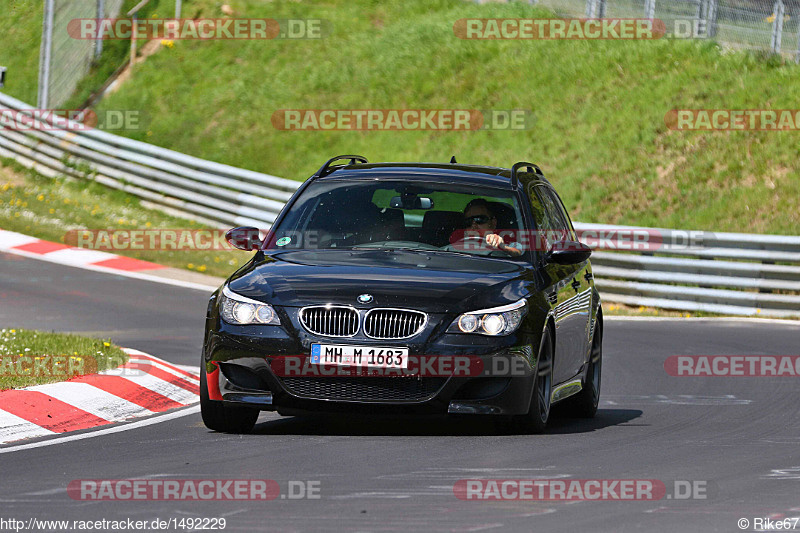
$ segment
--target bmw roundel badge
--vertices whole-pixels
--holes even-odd
[[[373,300],[373,296],[369,294],[360,294],[357,299],[359,303],[366,304],[371,303]]]

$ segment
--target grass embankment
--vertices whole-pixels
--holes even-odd
[[[664,115],[673,108],[732,109],[794,109],[800,99],[800,67],[743,53],[724,53],[712,42],[664,40],[648,41],[525,41],[461,40],[454,36],[453,22],[466,17],[550,17],[553,13],[522,3],[478,4],[461,0],[392,1],[334,0],[314,5],[284,0],[266,3],[254,0],[231,0],[236,17],[315,18],[330,20],[331,32],[324,39],[180,41],[162,50],[137,67],[132,80],[100,104],[103,109],[145,109],[150,119],[147,128],[126,133],[135,138],[199,156],[294,179],[305,179],[333,154],[358,152],[373,160],[446,161],[455,153],[460,162],[508,166],[522,158],[538,162],[556,185],[576,220],[711,230],[800,234],[797,132],[696,132],[668,130]],[[531,109],[535,117],[535,128],[525,131],[444,132],[440,131],[278,131],[269,119],[279,109]],[[212,0],[195,0],[188,4],[202,17],[221,17],[219,4]]]
[[[67,334],[8,328],[0,330],[0,390],[23,387],[61,381],[81,375],[94,373],[119,366],[128,360],[127,354],[108,340],[90,338]]]
[[[0,3],[0,65],[8,68],[6,83],[2,91],[31,105],[36,105],[40,43],[42,30],[43,2],[36,0],[6,0]]]

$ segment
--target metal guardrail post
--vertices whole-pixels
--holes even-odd
[[[587,19],[591,18],[595,18],[595,11],[596,7],[595,0],[586,0],[585,13],[585,15]]]
[[[797,49],[795,53],[795,61],[796,63],[800,63],[800,31],[798,31],[798,38]]]
[[[599,18],[605,18],[606,14],[606,10],[607,0],[597,0],[598,4],[597,5],[597,10],[596,17]]]
[[[132,69],[135,63],[137,46],[137,40],[138,34],[137,30],[138,26],[138,12],[148,4],[150,0],[142,0],[126,14],[132,18],[132,30],[130,52],[130,68]]]
[[[704,19],[706,23],[706,36],[712,38],[717,34],[717,0],[705,0],[705,4]]]
[[[133,69],[135,62],[137,51],[137,24],[138,18],[137,14],[133,14],[132,19],[132,33],[130,47],[130,53],[129,68]]]
[[[0,66],[0,88],[3,88],[5,83],[6,71],[7,71],[6,67],[4,67]]]
[[[37,105],[39,109],[47,109],[49,100],[49,90],[52,56],[52,39],[54,19],[54,0],[45,0],[44,7],[42,39],[41,43],[38,85]]]
[[[100,34],[99,29],[96,37],[95,42],[94,54],[95,60],[101,56],[103,49],[103,40]],[[96,19],[105,19],[105,0],[97,0],[97,12]]]
[[[785,7],[782,0],[776,0],[773,9],[775,18],[773,21],[771,39],[771,49],[773,53],[780,53],[784,21]]]
[[[644,17],[647,19],[655,19],[655,14],[656,0],[645,0],[644,11],[645,9]]]
[[[181,15],[182,7],[182,0],[176,0],[175,5],[175,19],[180,19]]]

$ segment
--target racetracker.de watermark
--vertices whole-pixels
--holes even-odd
[[[63,240],[65,244],[75,247],[101,251],[140,250],[171,251],[203,251],[218,250],[229,251],[237,249],[226,240],[226,231],[214,229],[161,229],[157,228],[143,229],[111,229],[96,229],[70,230],[65,233]],[[243,242],[248,238],[258,238],[258,233],[253,231],[253,235],[242,236]]]
[[[504,357],[492,357],[472,355],[400,355],[392,351],[391,355],[381,353],[377,355],[336,353],[337,348],[325,346],[332,354],[285,356],[278,356],[271,359],[270,368],[274,374],[280,377],[470,377],[511,377],[530,376],[533,370],[532,354],[521,351],[514,356]],[[356,352],[368,351],[355,348]]]
[[[64,234],[63,242],[69,246],[100,251],[146,250],[163,251],[230,251],[236,249],[230,242],[243,246],[260,247],[260,231],[253,229],[240,230],[230,232],[214,229],[173,229],[147,228],[141,229],[109,228],[69,230]],[[594,227],[576,230],[574,237],[592,249],[647,252],[688,250],[703,247],[704,243],[714,235],[708,232],[638,228]],[[486,235],[497,234],[508,244],[513,244],[523,250],[547,252],[555,248],[566,248],[574,244],[572,234],[561,230],[473,229],[457,229],[450,234],[449,241],[453,249],[461,251],[493,251],[486,241]],[[347,236],[320,230],[268,232],[263,241],[263,249],[321,249],[328,248],[332,239]],[[374,228],[379,234],[381,228]]]
[[[321,499],[321,481],[291,480],[282,484],[275,480],[266,479],[82,479],[71,481],[66,488],[70,499],[85,501],[265,501],[280,499]]]
[[[304,39],[321,39],[330,33],[330,21],[323,19],[222,18],[188,19],[72,19],[67,26],[67,33],[72,39],[87,40],[119,40],[144,39],[187,40],[223,40],[227,39],[242,40]]]
[[[610,250],[646,252],[691,250],[702,248],[706,242],[714,237],[713,233],[700,231],[607,227],[598,226],[576,230],[574,238],[595,250]],[[567,249],[574,245],[572,233],[560,230],[476,229],[456,229],[449,235],[449,242],[454,250],[479,252],[495,250],[485,241],[488,234],[500,235],[506,245],[512,245],[523,251],[527,250],[543,252],[548,252],[554,249]],[[313,230],[305,231],[285,231],[271,232],[267,235],[264,245],[264,249],[314,249],[327,247],[331,239],[343,238],[347,235]]]
[[[445,109],[281,109],[274,112],[270,120],[275,129],[291,131],[417,131],[423,130],[452,131],[500,130],[527,130],[532,128],[534,123],[532,111],[523,109],[505,110]]]
[[[453,491],[456,498],[469,501],[614,501],[653,501],[665,499],[686,500],[704,500],[708,498],[706,481],[692,480],[677,480],[669,484],[657,479],[461,479],[454,484]]]
[[[594,227],[575,231],[574,239],[594,249],[649,252],[672,250],[687,250],[702,247],[705,240],[711,237],[711,233],[699,231],[667,230],[644,228],[613,228]],[[484,238],[489,234],[498,234],[506,244],[515,245],[524,250],[547,252],[553,249],[567,249],[574,244],[572,233],[561,230],[531,230],[497,229],[487,230],[468,229],[454,231],[450,237],[450,243],[456,249],[466,251],[481,251],[490,249]]]
[[[715,130],[726,131],[790,131],[800,129],[800,109],[746,109],[742,110],[730,109],[674,109],[667,112],[664,119],[667,127],[673,130],[684,130],[691,131],[698,130],[711,131]]]
[[[16,355],[0,355],[0,376],[13,377],[31,376],[35,377],[56,376],[66,379],[72,377],[96,372],[98,367],[96,359],[92,356],[80,355],[28,355],[23,353]]]
[[[667,358],[664,363],[664,368],[668,375],[679,377],[800,377],[800,356],[794,355],[771,356],[770,355],[674,355]]]
[[[0,129],[16,131],[54,131],[58,130],[73,131],[87,131],[95,129],[117,131],[133,131],[142,130],[144,126],[144,117],[142,112],[138,110],[107,110],[97,111],[85,109],[81,110],[57,109],[28,109],[24,110],[6,109],[0,109]]]
[[[500,39],[543,40],[644,40],[659,39],[665,35],[666,29],[664,21],[657,19],[632,19],[614,18],[564,19],[556,18],[528,19],[506,18],[464,18],[456,21],[453,26],[454,35],[461,39],[491,40]]]

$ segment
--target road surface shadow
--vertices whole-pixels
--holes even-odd
[[[305,417],[288,417],[264,421],[256,425],[252,434],[283,435],[383,436],[471,436],[494,435],[519,435],[523,433],[489,417],[434,417],[346,415],[322,415]],[[599,409],[595,418],[587,419],[566,418],[558,416],[552,419],[545,434],[587,433],[609,427],[624,424],[641,416],[642,411],[633,409]]]

